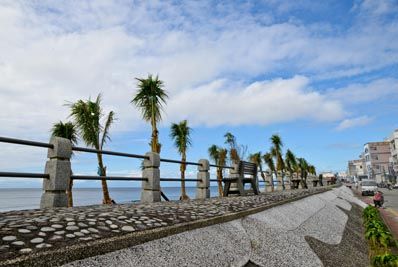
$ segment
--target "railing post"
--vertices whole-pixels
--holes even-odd
[[[48,155],[47,153],[48,160],[45,167],[45,173],[49,175],[49,179],[43,179],[43,193],[41,199],[40,208],[67,207],[67,196],[66,192],[68,183],[71,176],[71,165],[70,160],[72,152],[72,145],[70,140],[68,139],[57,137],[52,137],[50,142],[54,147],[48,149]]]
[[[242,182],[240,180],[239,163],[240,162],[232,162],[231,165],[232,169],[230,169],[228,178],[233,179],[238,178],[237,182],[235,182],[231,183],[230,190],[231,191],[237,192],[241,192],[244,190]]]
[[[197,199],[203,199],[210,198],[210,182],[209,165],[209,161],[205,159],[198,160],[200,165],[198,167],[197,179],[199,179],[202,181],[197,181],[197,185],[196,196]]]
[[[160,172],[159,168],[160,164],[160,159],[159,154],[153,152],[149,152],[145,154],[149,159],[144,159],[144,167],[142,177],[147,179],[147,181],[142,181],[141,202],[161,202],[160,185]]]

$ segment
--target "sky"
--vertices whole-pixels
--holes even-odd
[[[188,160],[193,161],[208,157],[207,148],[213,144],[226,147],[223,135],[227,132],[234,133],[238,143],[247,146],[247,153],[267,152],[271,146],[269,138],[273,134],[280,134],[285,150],[289,148],[299,157],[304,157],[320,171],[345,171],[349,160],[357,158],[366,142],[384,140],[398,125],[398,0],[315,1],[307,0],[221,1],[127,1],[120,0],[94,1],[34,1],[0,0],[0,136],[47,142],[54,122],[71,120],[67,103],[94,98],[102,92],[104,112],[115,111],[117,119],[110,130],[111,140],[104,149],[142,154],[149,151],[150,126],[142,120],[140,111],[130,103],[137,90],[137,78],[145,78],[148,74],[159,75],[169,96],[160,127],[161,157],[176,159],[180,158],[169,136],[171,123],[187,119],[192,130],[192,146],[188,151]],[[43,172],[46,159],[46,149],[6,144],[0,144],[0,171],[20,171]],[[129,175],[140,176],[140,160],[111,157],[104,157],[109,175]],[[97,169],[95,155],[76,153],[71,161],[74,174],[95,174]],[[0,178],[0,187],[40,187],[40,181],[29,179],[16,179]],[[178,177],[179,167],[174,164],[161,164],[162,177]],[[100,186],[97,182],[79,182],[75,186],[85,187]],[[139,186],[139,183],[112,182],[111,186]],[[188,168],[188,177],[196,176],[196,168]]]

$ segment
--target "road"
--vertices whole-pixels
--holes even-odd
[[[390,190],[383,188],[378,189],[381,190],[383,192],[385,201],[384,203],[384,207],[395,215],[398,216],[398,189],[394,189]]]

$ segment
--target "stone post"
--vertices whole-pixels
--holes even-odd
[[[239,163],[233,162],[231,165],[232,169],[230,169],[229,176],[228,178],[233,179],[238,178],[237,182],[235,183],[236,182],[231,183],[230,190],[230,191],[241,192],[244,190],[243,185],[239,178],[240,178],[239,167]]]
[[[41,199],[40,208],[67,207],[67,196],[66,192],[70,177],[71,177],[71,165],[70,160],[72,153],[72,145],[69,139],[62,138],[58,137],[52,137],[50,142],[54,147],[48,149],[48,160],[45,167],[45,174],[49,175],[49,179],[43,179],[43,193]]]
[[[200,159],[199,162],[198,170],[197,176],[198,181],[200,179],[197,183],[196,198],[199,199],[203,199],[210,198],[210,182],[209,165],[209,161],[205,159]]]
[[[285,173],[285,177],[287,178],[285,182],[285,186],[286,190],[290,190],[292,189],[292,185],[291,182],[292,178],[289,173]]]
[[[159,168],[160,164],[160,159],[159,154],[153,152],[149,152],[145,155],[150,159],[145,159],[143,164],[144,168],[142,173],[142,177],[149,179],[146,181],[142,181],[141,202],[161,202],[160,185],[160,172]]]

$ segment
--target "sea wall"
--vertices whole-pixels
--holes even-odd
[[[70,263],[64,266],[203,266],[305,266],[368,266],[366,241],[362,238],[361,215],[361,209],[367,205],[354,197],[349,188],[341,187],[327,192],[311,196],[232,221],[181,233],[152,241],[136,246]]]

